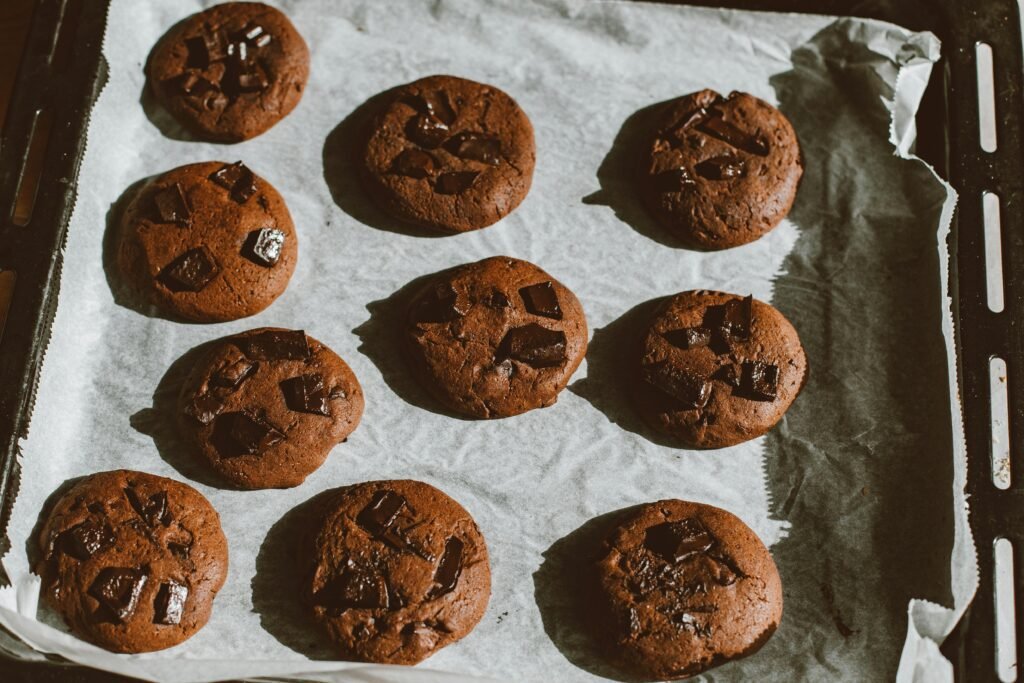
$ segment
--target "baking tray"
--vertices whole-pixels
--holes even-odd
[[[979,584],[976,598],[942,649],[952,661],[957,681],[997,681],[995,652],[994,543],[1002,537],[1013,543],[1014,593],[1024,596],[1021,549],[1024,545],[1024,458],[1013,457],[1012,447],[1024,441],[1024,382],[1017,381],[1024,362],[1024,214],[1017,209],[1024,199],[1024,153],[1021,127],[1024,110],[1024,70],[1018,0],[692,0],[686,4],[763,11],[803,12],[879,19],[935,33],[943,43],[942,56],[919,108],[917,154],[950,181],[960,196],[950,235],[952,257],[950,282],[968,462],[967,481],[971,528],[978,552]],[[66,231],[76,197],[76,183],[90,111],[105,81],[106,67],[101,51],[109,0],[37,0],[0,144],[0,410],[0,556],[10,547],[6,530],[19,482],[19,440],[28,434],[37,383],[55,312]],[[1005,361],[1010,452],[1010,487],[998,489],[992,480],[992,407],[990,403],[990,361],[997,356]],[[985,192],[999,196],[1004,307],[998,314],[988,306],[983,201]],[[984,151],[980,141],[976,47],[981,42],[992,47],[997,149]],[[119,677],[52,662],[24,663],[0,660],[4,681],[110,680]],[[1016,652],[1024,652],[1024,624],[1017,624]],[[9,583],[0,566],[0,584]]]

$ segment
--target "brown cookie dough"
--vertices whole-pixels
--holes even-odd
[[[178,408],[182,430],[193,449],[233,486],[244,489],[293,487],[300,484],[325,461],[333,446],[345,440],[358,424],[364,408],[363,391],[349,366],[329,348],[301,331],[276,328],[259,328],[220,340],[194,368],[182,386]]]
[[[588,335],[585,316],[578,300],[570,290],[535,265],[507,257],[493,257],[438,273],[411,301],[403,334],[413,370],[423,385],[448,408],[458,413],[479,418],[507,417],[553,404],[586,353]]]
[[[470,513],[441,491],[417,480],[371,481],[340,489],[326,506],[322,523],[315,533],[309,581],[303,588],[315,618],[346,658],[358,661],[412,665],[467,635],[482,618],[490,596],[490,572],[488,554],[484,540]]]
[[[530,187],[535,160],[533,129],[529,119],[510,96],[495,87],[451,76],[431,76],[395,89],[369,126],[359,170],[370,195],[383,210],[401,220],[443,232],[464,232],[489,226],[513,211],[525,197]]]
[[[148,82],[157,99],[182,124],[206,141],[237,142],[260,135],[285,117],[299,102],[309,74],[309,52],[305,42],[285,15],[276,9],[260,3],[233,2],[217,5],[187,18],[168,31],[152,50],[147,67]]]
[[[208,622],[215,596],[225,582],[228,566],[228,549],[217,512],[199,492],[184,483],[140,472],[117,470],[87,476],[72,486],[53,506],[38,538],[41,554],[39,572],[43,579],[43,593],[75,634],[111,651],[131,653],[165,649],[188,639]]]
[[[682,445],[693,448],[719,448],[737,444],[759,436],[771,429],[782,417],[805,384],[808,364],[796,330],[778,310],[767,304],[749,297],[710,291],[689,291],[672,296],[662,305],[642,334],[633,380],[637,409],[653,427],[678,439]]]
[[[220,322],[246,317],[265,309],[285,290],[296,265],[298,250],[296,232],[284,200],[272,186],[241,163],[207,162],[177,167],[144,184],[122,214],[116,261],[123,280],[168,316],[198,322]]]
[[[782,113],[767,103],[746,93],[733,92],[725,99],[713,90],[703,90],[666,103],[653,132],[642,151],[637,179],[639,193],[656,220],[691,246],[711,250],[724,249],[752,242],[771,230],[787,215],[793,203],[803,170],[799,144],[792,126]]]
[[[603,617],[598,623],[613,658],[632,674],[649,680],[681,679],[757,651],[774,633],[782,617],[783,599],[781,580],[768,550],[752,530],[733,514],[712,506],[677,500],[665,500],[641,506],[634,516],[613,532],[606,544],[606,552],[596,566]]]

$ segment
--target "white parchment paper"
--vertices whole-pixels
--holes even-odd
[[[951,672],[937,647],[975,591],[976,573],[963,498],[964,458],[952,352],[945,241],[954,195],[912,156],[915,112],[939,48],[935,37],[869,21],[693,9],[646,4],[516,0],[409,2],[306,0],[280,3],[311,46],[312,76],[302,102],[286,120],[254,140],[229,147],[186,140],[144,93],[143,66],[152,45],[174,22],[211,4],[189,0],[144,3],[114,0],[104,46],[110,78],[94,110],[66,252],[59,304],[29,437],[23,444],[21,488],[9,530],[14,547],[2,561],[14,585],[0,592],[0,624],[18,638],[0,638],[0,648],[31,658],[41,652],[147,679],[179,682],[284,675],[351,681],[590,680],[608,673],[572,619],[572,571],[595,526],[587,520],[642,502],[671,497],[708,502],[739,514],[771,547],[784,580],[786,609],[781,628],[759,655],[705,673],[703,680],[887,680],[940,680]],[[469,636],[414,669],[339,663],[303,618],[283,563],[301,504],[327,488],[381,478],[416,478],[438,485],[473,512],[492,550],[493,592],[486,617]],[[182,479],[201,489],[219,511],[230,545],[231,570],[208,625],[185,644],[160,653],[120,657],[79,642],[41,605],[26,553],[46,498],[70,478],[121,466]],[[251,319],[201,327],[150,317],[117,302],[105,271],[108,223],[120,197],[134,182],[183,163],[241,159],[283,192],[300,238],[299,265],[288,289],[272,307]],[[536,262],[577,292],[594,333],[587,361],[554,407],[499,421],[461,421],[434,412],[389,346],[393,294],[414,278],[498,253]],[[265,324],[305,329],[340,353],[354,367],[368,401],[362,425],[302,486],[287,491],[223,491],[176,443],[164,410],[191,348],[211,339]],[[353,145],[351,114],[373,94],[431,73],[451,73],[497,85],[514,96],[535,123],[538,158],[532,191],[517,212],[494,226],[471,234],[432,239],[381,226],[352,180],[345,154]],[[722,289],[769,300],[794,322],[808,351],[811,381],[784,420],[765,438],[712,453],[669,448],[639,425],[615,377],[619,343],[644,302],[690,288]],[[621,163],[634,111],[703,87],[747,91],[778,105],[798,131],[807,168],[793,213],[775,231],[753,244],[716,254],[673,248],[632,201]]]

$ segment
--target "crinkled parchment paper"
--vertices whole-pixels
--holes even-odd
[[[105,43],[110,78],[94,110],[66,252],[59,308],[41,379],[31,433],[23,445],[23,479],[9,531],[14,546],[3,562],[15,586],[0,593],[0,622],[21,641],[4,636],[0,646],[28,657],[45,652],[113,671],[166,682],[293,675],[351,681],[510,680],[590,680],[607,672],[574,621],[570,594],[581,555],[605,513],[668,496],[707,502],[738,513],[772,548],[786,587],[782,628],[758,655],[708,672],[704,680],[886,680],[940,680],[951,671],[936,647],[974,592],[976,574],[962,491],[965,465],[952,361],[945,239],[954,195],[912,154],[916,106],[940,47],[934,37],[875,22],[679,8],[647,4],[520,0],[408,2],[309,0],[280,3],[312,47],[312,78],[299,108],[267,134],[233,147],[189,141],[144,94],[143,66],[152,45],[171,24],[209,3],[184,0],[142,3],[114,0]],[[286,565],[289,539],[301,523],[301,505],[326,488],[396,476],[421,479],[443,488],[473,512],[492,550],[493,594],[485,618],[468,637],[413,670],[338,663],[303,617]],[[78,641],[41,605],[26,554],[46,497],[71,478],[121,466],[187,480],[218,508],[230,543],[231,571],[207,627],[179,648],[140,656],[114,656]],[[286,293],[266,311],[250,319],[207,326],[173,323],[118,304],[108,281],[109,221],[123,192],[139,180],[183,163],[242,159],[283,192],[301,238],[299,266]],[[391,343],[394,293],[416,277],[496,253],[531,260],[561,279],[582,300],[594,335],[588,359],[554,407],[499,421],[466,421],[440,415],[410,380]],[[365,387],[367,409],[361,426],[305,484],[289,491],[223,491],[177,444],[164,412],[191,349],[208,340],[262,324],[304,328],[345,357]],[[514,214],[485,231],[431,240],[377,222],[351,177],[352,113],[371,96],[394,85],[433,73],[452,73],[497,85],[517,98],[535,125],[538,159],[532,192]],[[716,452],[669,449],[640,425],[615,380],[620,343],[646,301],[691,288],[721,289],[769,300],[794,322],[808,351],[811,381],[784,420],[765,438]],[[631,135],[630,116],[642,108],[703,87],[748,91],[781,107],[799,133],[807,168],[793,213],[775,231],[753,244],[718,253],[699,253],[672,247],[631,199],[621,161]]]

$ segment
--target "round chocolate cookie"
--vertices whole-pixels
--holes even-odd
[[[431,76],[394,89],[392,95],[370,123],[360,171],[370,195],[383,210],[401,220],[443,232],[464,232],[489,226],[513,211],[525,197],[530,187],[535,160],[533,129],[529,119],[510,96],[495,87],[451,76]]]
[[[613,658],[634,676],[652,680],[683,679],[728,661],[754,653],[772,636],[781,619],[784,601],[779,573],[766,547],[751,529],[732,513],[712,506],[678,500],[665,500],[641,506],[634,516],[617,528],[606,542],[605,555],[596,563],[600,597],[598,608],[605,613],[598,623]]]
[[[241,163],[206,162],[182,166],[162,174],[140,188],[122,214],[116,262],[124,280],[168,316],[199,322],[221,322],[247,317],[267,308],[285,289],[296,265],[298,249],[294,225],[283,199],[273,187]]]
[[[634,384],[638,410],[653,427],[678,439],[682,445],[693,448],[719,448],[737,444],[759,436],[771,429],[782,417],[805,384],[808,363],[795,329],[779,311],[767,304],[749,297],[710,291],[688,291],[667,299],[642,333]]]
[[[752,242],[771,230],[787,215],[793,203],[803,170],[799,143],[791,124],[775,107],[748,94],[735,92],[724,98],[712,90],[704,90],[666,103],[644,148],[637,177],[641,197],[657,220],[689,245],[708,250],[724,249]]]
[[[54,505],[38,538],[41,554],[39,572],[43,581],[42,591],[75,634],[111,651],[131,653],[165,649],[188,639],[208,622],[215,596],[225,582],[228,566],[228,549],[217,512],[198,491],[178,481],[134,471],[120,470],[97,473],[77,481]]]
[[[287,115],[299,103],[309,75],[309,52],[306,44],[287,17],[276,9],[260,3],[232,2],[218,5],[184,19],[168,31],[152,50],[147,67],[148,82],[158,101],[186,128],[208,141],[237,142],[254,137],[266,131]]]
[[[493,257],[439,273],[415,295],[410,304],[404,332],[405,344],[414,370],[423,385],[448,408],[458,413],[479,418],[507,417],[553,404],[586,353],[588,335],[585,317],[579,301],[571,291],[534,264],[507,257]]]
[[[331,449],[350,435],[359,423],[364,407],[363,391],[349,366],[329,348],[299,330],[260,328],[219,340],[186,378],[179,397],[179,416],[184,434],[192,446],[228,482],[241,489],[286,488],[299,485],[325,461]]]
[[[373,481],[343,488],[325,505],[323,522],[315,532],[310,575],[304,590],[315,618],[344,656],[350,660],[397,664],[414,664],[467,635],[483,617],[490,595],[490,569],[486,544],[473,518],[458,503],[431,485],[411,480]]]

